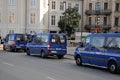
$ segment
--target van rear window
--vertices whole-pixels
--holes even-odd
[[[65,36],[61,35],[52,35],[51,38],[51,42],[57,44],[64,44],[66,42],[65,38],[66,40]]]
[[[23,41],[27,41],[27,36],[25,35],[17,35],[16,38],[16,40]]]

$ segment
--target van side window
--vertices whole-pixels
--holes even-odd
[[[14,35],[9,35],[8,37],[8,41],[14,40]]]
[[[93,37],[92,40],[91,44],[93,48],[94,47],[96,48],[100,48],[104,47],[105,39],[105,37]]]
[[[41,38],[37,36],[34,38],[34,42],[36,43],[40,43],[41,42]]]
[[[83,43],[83,47],[88,45],[90,42],[90,37],[86,37],[88,38],[84,39]]]
[[[43,43],[47,43],[48,41],[48,35],[41,35],[41,42]]]
[[[111,49],[120,49],[120,37],[108,37],[107,40],[105,47]]]
[[[16,38],[16,40],[21,41],[27,41],[27,36],[25,35],[17,35]]]

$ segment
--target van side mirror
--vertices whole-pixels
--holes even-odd
[[[83,42],[80,42],[79,45],[81,47],[83,47]]]

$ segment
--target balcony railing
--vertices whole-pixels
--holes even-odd
[[[97,15],[102,14],[109,15],[113,12],[110,10],[86,10],[86,15],[93,15],[91,14]]]
[[[89,30],[93,29],[97,26],[104,30],[108,30],[111,29],[111,25],[85,25],[85,29],[88,30]]]

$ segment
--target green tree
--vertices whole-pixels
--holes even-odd
[[[63,14],[63,18],[59,20],[58,25],[59,29],[60,27],[60,32],[64,32],[64,26],[66,23],[66,30],[65,30],[68,36],[70,37],[70,35],[74,33],[76,31],[76,27],[77,29],[79,27],[80,17],[81,17],[78,12],[77,8],[68,8],[68,10],[67,8]],[[66,19],[65,20],[65,18],[66,18]]]

